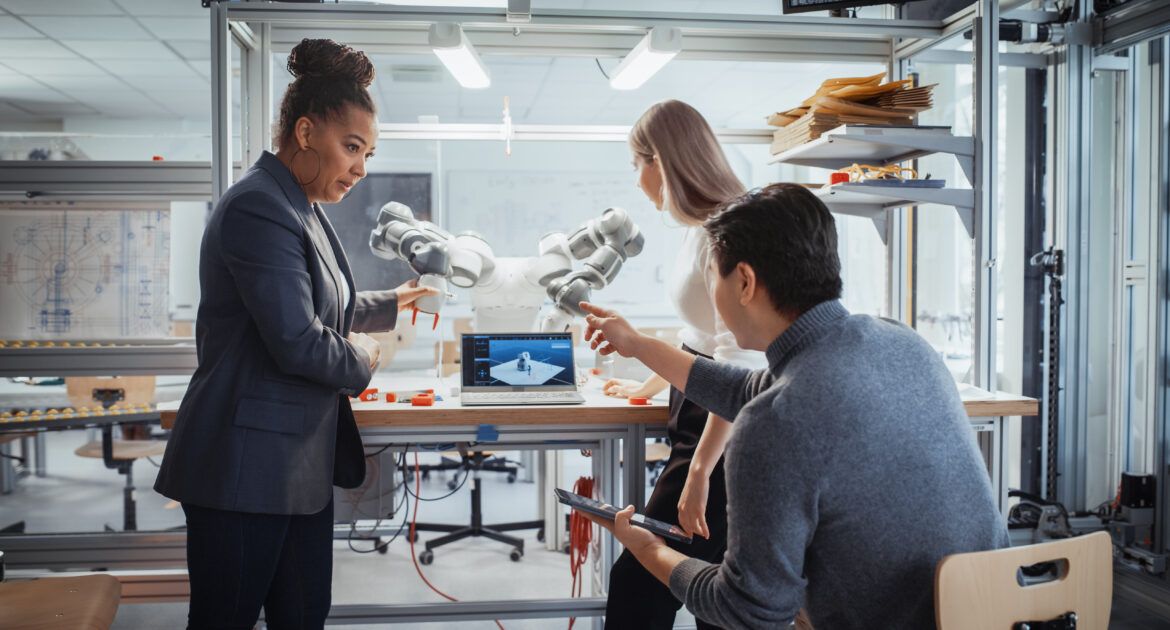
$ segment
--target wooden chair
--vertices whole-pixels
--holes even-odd
[[[45,578],[28,581],[0,583],[0,627],[9,630],[107,630],[114,621],[121,597],[121,583],[111,575],[96,574],[86,576],[62,578]]]
[[[137,530],[135,488],[133,481],[133,465],[136,460],[151,457],[160,457],[165,453],[166,442],[153,440],[111,440],[110,461],[120,473],[125,475],[123,515],[123,531],[132,531]],[[91,441],[76,449],[75,454],[81,457],[105,459],[102,441]]]
[[[134,461],[149,457],[161,457],[165,450],[165,443],[150,440],[150,428],[146,424],[109,422],[101,426],[101,440],[88,442],[74,451],[77,456],[100,459],[108,469],[113,469],[126,476],[124,488],[123,529],[129,531],[136,530],[136,503],[132,472]],[[114,377],[67,377],[65,381],[68,398],[75,409],[112,409],[153,405],[155,400],[156,376],[118,376]],[[120,427],[123,440],[115,440],[113,430],[115,423]]]
[[[1068,613],[1076,613],[1076,628],[1083,630],[1107,630],[1112,600],[1112,542],[1107,532],[1096,532],[1085,536],[1021,547],[951,555],[943,559],[937,567],[935,597],[936,621],[940,630],[1010,630],[1016,622],[1052,621]],[[1042,563],[1052,563],[1054,578],[1026,577],[1024,569]]]

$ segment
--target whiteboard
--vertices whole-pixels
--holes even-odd
[[[570,233],[587,220],[598,217],[609,207],[622,207],[631,215],[645,236],[645,248],[639,255],[627,261],[612,285],[595,294],[596,302],[623,309],[629,314],[669,314],[674,310],[668,299],[665,284],[684,232],[665,213],[659,212],[636,186],[631,171],[525,171],[455,170],[446,172],[445,228],[455,233],[470,230],[480,233],[492,247],[496,256],[536,256],[540,236],[555,231]],[[581,261],[576,261],[575,268],[581,268]]]

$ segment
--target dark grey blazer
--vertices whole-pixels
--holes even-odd
[[[159,493],[184,503],[225,510],[277,514],[309,514],[321,511],[331,498],[333,484],[354,488],[365,478],[365,459],[348,397],[360,393],[371,380],[371,371],[360,353],[344,339],[349,331],[370,332],[393,329],[397,316],[397,297],[393,290],[355,293],[351,270],[334,230],[320,208],[310,203],[288,169],[267,151],[224,195],[211,213],[202,242],[199,265],[201,290],[196,326],[198,367],[184,396],[155,486]],[[354,298],[343,312],[340,283],[347,283]]]

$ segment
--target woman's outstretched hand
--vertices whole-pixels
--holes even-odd
[[[397,287],[395,290],[397,297],[399,311],[409,310],[415,301],[426,296],[439,295],[439,290],[433,287],[419,286],[417,279],[413,279]]]

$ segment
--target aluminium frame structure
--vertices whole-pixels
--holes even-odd
[[[369,52],[430,53],[425,34],[431,22],[458,22],[483,54],[621,57],[654,25],[681,28],[686,42],[681,59],[870,61],[885,64],[895,72],[897,46],[911,40],[924,52],[950,32],[943,22],[890,19],[842,19],[818,17],[701,15],[636,11],[609,12],[531,9],[519,15],[504,10],[366,5],[288,4],[212,1],[211,8],[213,140],[213,203],[232,183],[228,167],[234,160],[250,165],[269,145],[272,105],[271,54],[286,51],[305,36],[329,37]],[[977,386],[995,389],[995,213],[990,210],[995,196],[995,137],[976,142],[975,241],[980,263],[977,334]],[[999,55],[997,45],[999,4],[990,0],[979,0],[977,27],[976,113],[979,130],[995,129]],[[448,139],[492,139],[494,125],[383,125],[381,138]],[[341,623],[435,619],[447,616],[442,610],[368,607],[340,607],[331,618]],[[530,126],[517,126],[517,139],[558,139],[623,140],[625,128]],[[465,619],[490,619],[504,609],[547,617],[589,614],[583,610],[542,606],[530,601],[482,602],[458,612]],[[232,47],[240,52],[241,120],[232,121]],[[769,142],[770,132],[716,129],[722,141]],[[904,252],[904,232],[897,221],[890,222],[891,251]],[[233,123],[240,125],[241,156],[231,155]],[[1018,55],[1012,63],[1038,63],[1025,55]],[[902,276],[902,270],[891,265],[891,277]],[[640,491],[631,497],[641,506]]]

